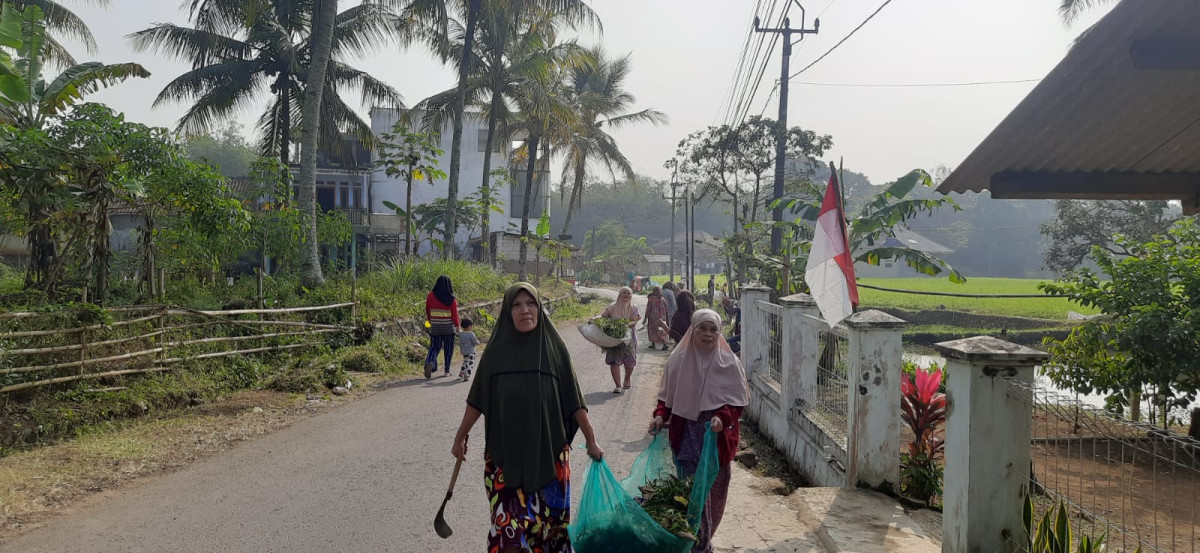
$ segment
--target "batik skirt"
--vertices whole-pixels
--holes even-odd
[[[696,542],[690,553],[713,553],[712,539],[723,517],[723,512],[726,504],[731,478],[730,466],[727,462],[721,466],[714,484],[710,490],[701,518],[701,523]],[[676,459],[684,475],[691,475],[696,472],[701,454],[705,432],[708,431],[704,422],[683,419],[686,423]],[[712,411],[705,411],[700,414],[700,421],[708,421],[713,417]]]
[[[560,453],[555,465],[556,479],[532,494],[518,488],[510,488],[505,485],[502,469],[494,464],[490,455],[485,455],[485,484],[491,512],[492,524],[487,541],[487,553],[499,553],[510,547],[517,547],[520,551],[534,553],[573,553],[567,529],[570,522],[570,465],[568,444]]]

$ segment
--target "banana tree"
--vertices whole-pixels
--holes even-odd
[[[0,55],[0,121],[22,128],[42,128],[49,117],[60,115],[86,95],[133,77],[147,78],[151,74],[138,63],[105,64],[100,62],[88,62],[72,65],[47,83],[43,72],[46,61],[48,39],[42,10],[36,6],[28,6],[21,12],[6,3],[0,14],[0,46],[15,51],[17,57],[15,61],[7,51]]]
[[[848,236],[850,249],[856,261],[878,266],[882,261],[900,261],[920,273],[932,276],[945,275],[951,282],[962,283],[967,279],[946,261],[928,252],[909,247],[881,245],[906,226],[907,221],[921,214],[931,215],[943,207],[959,210],[959,206],[949,197],[925,199],[908,197],[918,186],[933,187],[933,179],[925,170],[915,169],[887,186],[861,208],[857,216],[848,220]],[[790,195],[774,203],[769,207],[782,206],[797,217],[791,222],[774,223],[783,229],[783,243],[779,257],[761,253],[755,257],[760,266],[778,271],[780,289],[790,293],[807,289],[802,279],[807,262],[814,226],[820,211],[821,194]]]

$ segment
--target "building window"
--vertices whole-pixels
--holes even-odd
[[[478,134],[477,151],[482,152],[486,152],[487,146],[488,128],[478,129]],[[502,141],[497,135],[493,141],[493,153],[501,153],[501,147]]]
[[[353,191],[353,202],[352,206],[358,208],[363,207],[362,198],[362,190],[359,188],[355,188]]]
[[[349,189],[344,187],[340,189],[340,207],[350,207],[349,200]]]

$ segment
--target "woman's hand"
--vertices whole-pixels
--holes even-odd
[[[456,439],[452,448],[452,455],[457,459],[462,460],[466,459],[468,435],[461,438],[461,440],[456,437]]]
[[[651,422],[648,429],[648,434],[655,435],[662,429],[664,422],[663,418],[660,416],[655,416]]]
[[[589,457],[596,461],[603,459],[604,453],[603,449],[596,442],[592,442],[587,444],[587,450]]]
[[[711,420],[711,428],[713,432],[721,433],[724,429],[724,425],[719,417],[714,416]]]

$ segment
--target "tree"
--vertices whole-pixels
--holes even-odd
[[[644,237],[630,237],[625,234],[625,227],[618,221],[610,219],[600,222],[595,231],[590,230],[585,233],[584,248],[592,262],[593,266],[598,267],[602,273],[621,276],[642,260],[643,255],[652,251]]]
[[[234,122],[230,122],[213,133],[195,134],[185,137],[184,147],[187,157],[193,160],[210,164],[227,177],[241,177],[248,176],[252,165],[258,157],[241,132],[241,126]]]
[[[1129,256],[1119,256],[1099,246],[1092,248],[1092,260],[1098,268],[1098,273],[1087,267],[1070,271],[1057,281],[1038,286],[1050,295],[1068,298],[1083,305],[1099,309],[1104,316],[1083,322],[1064,340],[1046,339],[1052,358],[1044,371],[1055,383],[1081,393],[1099,392],[1109,394],[1110,403],[1121,408],[1129,404],[1130,397],[1149,390],[1155,405],[1160,408],[1160,422],[1166,427],[1170,408],[1184,407],[1194,401],[1200,388],[1200,228],[1193,219],[1181,219],[1167,233],[1140,244],[1122,236],[1115,241]]]
[[[552,2],[545,0],[523,0],[513,2],[486,2],[481,4],[471,50],[466,49],[466,30],[452,21],[447,33],[432,37],[434,50],[459,69],[460,79],[455,88],[438,93],[420,102],[414,109],[423,113],[423,126],[427,129],[441,130],[448,117],[454,122],[458,99],[463,97],[463,103],[479,108],[487,118],[487,135],[481,190],[490,190],[492,157],[496,141],[507,139],[512,111],[527,79],[550,70],[576,54],[578,49],[573,42],[554,43],[555,27],[564,24],[572,27],[598,24],[595,14],[582,2],[575,0]],[[483,259],[490,262],[490,246],[485,239],[483,247]],[[490,228],[490,217],[485,214],[484,228]],[[452,150],[452,165],[457,165],[457,157]],[[470,59],[469,70],[463,59]],[[462,125],[460,117],[455,127]]]
[[[0,22],[8,30],[0,34],[0,46],[16,51],[17,59],[11,61],[11,70],[8,63],[0,63],[0,120],[14,126],[26,128],[41,128],[48,118],[58,115],[90,93],[133,77],[149,78],[150,73],[137,63],[108,64],[89,62],[70,66],[48,83],[45,79],[44,72],[48,40],[43,14],[38,6],[30,6],[21,12],[5,3]]]
[[[48,119],[60,115],[85,95],[133,76],[148,77],[149,73],[139,65],[130,63],[113,65],[92,62],[70,66],[49,83],[44,79],[43,72],[47,40],[46,29],[41,8],[31,5],[21,12],[7,3],[0,10],[0,119],[17,130],[16,135],[28,130],[23,137],[9,136],[18,142],[29,141],[28,146],[37,146],[49,138],[40,132]],[[56,164],[54,160],[42,157],[49,154],[27,149],[13,156],[36,165],[12,181],[12,190],[16,190],[25,215],[24,229],[29,238],[31,261],[26,276],[26,285],[39,287],[51,293],[56,286],[62,265],[56,262],[55,240],[51,233],[52,218],[56,210],[67,199],[65,184],[48,170]],[[14,60],[8,50],[14,51],[18,57]]]
[[[445,178],[445,173],[438,169],[438,157],[444,152],[436,146],[436,134],[425,131],[412,132],[402,120],[396,123],[391,133],[384,135],[380,146],[378,166],[383,167],[386,175],[393,178],[403,176],[406,181],[406,202],[403,210],[390,202],[384,202],[385,206],[392,209],[405,218],[406,240],[404,254],[416,254],[413,242],[412,195],[413,181],[427,179],[432,186],[436,178]]]
[[[77,15],[65,7],[62,3],[51,0],[8,0],[5,2],[22,11],[27,8],[36,7],[44,14],[46,27],[52,34],[46,37],[47,59],[57,65],[64,67],[71,66],[77,63],[74,58],[53,35],[58,34],[81,41],[88,53],[97,53],[97,44],[87,24]],[[109,0],[91,0],[88,2],[106,7],[110,4]]]
[[[630,180],[634,179],[633,169],[606,128],[618,128],[637,123],[666,124],[670,119],[660,111],[649,109],[627,113],[636,99],[624,90],[624,83],[631,69],[630,55],[610,60],[602,48],[597,47],[588,51],[583,63],[573,65],[567,72],[569,98],[579,115],[580,125],[568,134],[565,147],[568,161],[564,164],[562,182],[567,182],[569,174],[573,173],[573,184],[561,234],[566,234],[572,215],[581,207],[582,191],[589,162],[599,161],[605,164],[613,174],[618,169]]]
[[[887,239],[894,238],[897,230],[905,227],[908,221],[921,214],[931,215],[945,206],[958,211],[958,205],[948,197],[922,198],[910,197],[917,186],[933,188],[933,180],[925,170],[916,169],[889,185],[861,207],[857,216],[848,220],[847,230],[850,248],[854,261],[875,265],[891,260],[900,261],[920,273],[935,276],[945,273],[948,279],[957,283],[965,282],[965,277],[948,262],[928,252],[905,246],[881,246]],[[785,223],[784,242],[780,256],[758,254],[757,258],[761,266],[780,270],[778,279],[782,291],[802,291],[806,286],[799,277],[804,273],[814,225],[820,212],[821,202],[811,194],[786,196],[779,204],[799,216],[793,222]]]
[[[1063,274],[1079,266],[1091,253],[1096,246],[1118,256],[1130,255],[1128,251],[1113,239],[1120,234],[1136,244],[1150,241],[1155,236],[1165,234],[1176,218],[1167,201],[1112,201],[1060,200],[1055,202],[1056,217],[1040,226],[1041,234],[1050,240],[1050,245],[1044,254],[1045,267],[1057,273]]]
[[[185,0],[194,28],[163,23],[128,36],[135,51],[155,51],[193,66],[164,87],[152,106],[189,100],[192,104],[178,122],[177,131],[187,134],[203,133],[260,100],[256,96],[265,90],[274,96],[258,118],[258,144],[262,155],[277,155],[285,167],[291,162],[293,115],[302,111],[303,90],[313,77],[324,74],[320,108],[319,147],[329,149],[340,147],[343,132],[348,132],[369,148],[375,141],[369,125],[342,99],[340,92],[349,89],[360,91],[362,103],[373,106],[402,107],[401,95],[391,86],[348,64],[345,59],[352,54],[370,52],[395,38],[410,41],[429,23],[423,13],[413,8],[397,14],[388,7],[393,3],[369,0],[336,15],[329,52],[332,60],[326,71],[312,72],[309,63],[317,54],[312,48],[314,6],[324,6],[324,2],[276,0],[246,2],[231,0]],[[428,0],[419,0],[411,5],[425,4]]]
[[[309,234],[309,240],[302,252],[301,279],[305,286],[312,287],[321,285],[324,281],[319,256],[316,217],[318,208],[316,198],[316,175],[318,135],[321,129],[323,86],[306,86],[303,92],[300,173],[298,181],[301,206],[313,220]],[[330,64],[334,30],[336,25],[337,0],[314,0],[310,47],[311,54],[307,78],[311,83],[323,83]]]
[[[1071,24],[1085,11],[1101,4],[1109,2],[1112,0],[1060,0],[1059,12],[1064,23]]]

